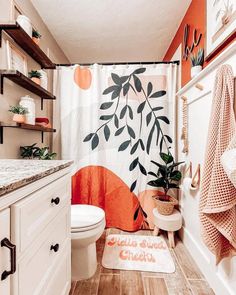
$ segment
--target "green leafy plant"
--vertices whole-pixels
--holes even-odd
[[[31,159],[39,157],[39,154],[40,148],[36,146],[36,143],[33,144],[29,146],[21,146],[20,149],[21,157],[23,158],[27,158]]]
[[[32,32],[32,37],[39,39],[43,36],[36,30],[34,28]]]
[[[158,168],[157,172],[150,171],[148,174],[154,177],[155,177],[155,179],[148,182],[148,185],[155,187],[159,187],[164,189],[164,195],[160,197],[168,202],[169,200],[168,191],[173,188],[178,189],[180,189],[178,185],[182,177],[182,176],[181,172],[176,168],[181,164],[185,162],[179,162],[175,163],[173,157],[170,152],[168,154],[160,152],[160,156],[162,160],[163,160],[164,164],[160,164],[160,163],[154,161],[150,161],[154,164],[158,167]]]
[[[20,105],[15,105],[17,106],[10,106],[9,112],[13,113],[14,114],[24,115],[28,113],[28,109]]]
[[[198,65],[202,66],[204,61],[204,51],[201,47],[196,54],[191,54],[190,57],[192,67],[196,66],[200,66]]]
[[[39,80],[42,76],[42,75],[39,71],[35,70],[31,70],[28,74],[30,78],[39,78]]]
[[[55,152],[51,152],[49,151],[49,147],[44,147],[40,149],[39,152],[39,159],[42,160],[51,160],[55,159],[55,158],[57,154]]]
[[[21,157],[24,158],[32,159],[49,160],[53,160],[56,156],[57,154],[49,151],[49,147],[45,147],[41,148],[36,146],[36,143],[33,144],[29,146],[22,146],[20,147]]]

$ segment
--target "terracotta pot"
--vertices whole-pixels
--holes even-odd
[[[41,38],[32,37],[32,39],[34,42],[35,43],[38,45],[39,45],[40,39]]]
[[[40,78],[34,77],[32,77],[31,80],[37,84],[40,85],[41,83]]]
[[[167,198],[163,195],[156,195],[158,196],[153,196],[153,198],[155,202],[158,212],[163,215],[171,215],[173,213],[174,207],[174,206],[178,204],[178,202],[175,198],[171,196],[167,196]]]
[[[14,114],[13,117],[13,121],[19,123],[24,123],[25,121],[25,115],[18,114]]]

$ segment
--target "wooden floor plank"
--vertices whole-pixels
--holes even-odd
[[[91,278],[86,280],[82,280],[77,282],[73,293],[72,295],[97,295],[99,283],[100,277],[100,271],[101,267],[99,263],[95,275]]]
[[[144,277],[143,281],[144,289],[144,294],[147,295],[168,295],[168,292],[165,281],[163,278],[149,277]]]
[[[101,274],[100,276],[100,280],[98,290],[98,295],[121,295],[120,288],[120,275],[106,274]],[[83,295],[83,293],[80,293],[80,295]]]
[[[201,272],[193,259],[186,248],[180,240],[177,240],[176,246],[174,249],[175,254],[177,258],[177,260],[183,271],[184,272],[187,279],[202,279],[204,278]]]
[[[121,294],[124,295],[144,295],[144,291],[141,273],[137,271],[123,271],[123,269],[120,273],[121,287]]]
[[[205,281],[201,280],[189,280],[190,285],[193,295],[214,295],[214,293],[213,291]]]

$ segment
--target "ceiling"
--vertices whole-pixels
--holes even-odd
[[[84,0],[32,0],[34,5],[59,45],[71,62],[96,62],[157,61],[162,59],[191,1],[192,0]]]

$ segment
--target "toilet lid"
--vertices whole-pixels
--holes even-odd
[[[78,228],[78,229],[82,228],[86,228],[90,227],[99,223],[103,220],[105,216],[105,212],[100,208],[95,206],[89,205],[72,205],[71,208],[71,228],[74,229]]]

